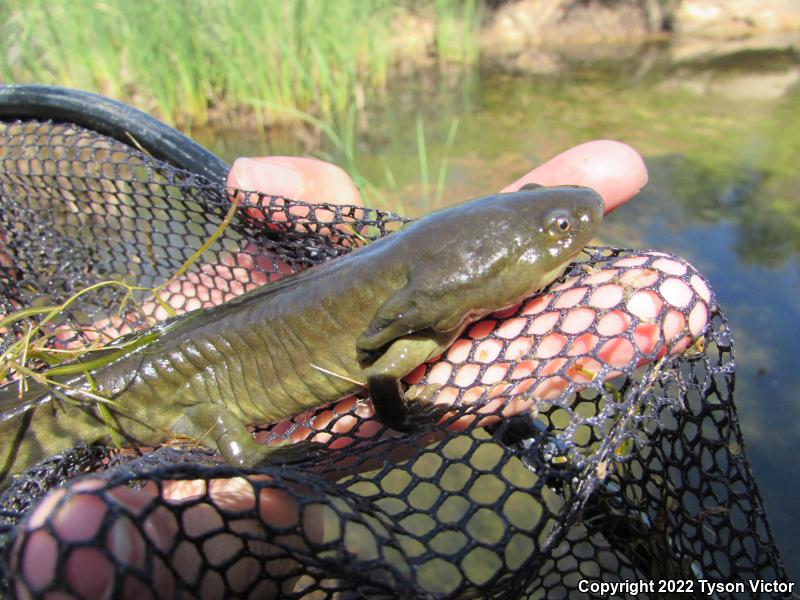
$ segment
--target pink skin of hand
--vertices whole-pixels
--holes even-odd
[[[103,486],[100,481],[88,479],[70,488],[52,491],[31,513],[15,546],[14,562],[34,590],[47,588],[55,575],[57,542],[39,526],[51,519],[62,542],[89,540],[97,534],[105,509],[101,497],[87,492]],[[648,176],[643,161],[633,149],[616,141],[588,142],[564,152],[502,190],[511,191],[530,181],[545,185],[570,184],[595,188],[605,200],[607,213],[633,197],[645,184]],[[240,159],[233,164],[228,185],[315,202],[362,203],[358,191],[345,173],[333,165],[306,158],[270,157],[255,159]],[[208,491],[219,508],[231,511],[242,511],[257,505],[262,522],[279,527],[299,523],[301,516],[291,496],[280,490],[262,489],[257,499],[245,478],[204,481],[166,481],[161,495],[176,504]],[[172,516],[166,511],[157,511],[145,518],[146,543],[136,528],[120,519],[103,541],[107,549],[133,566],[143,566],[147,543],[166,548],[176,532]],[[113,582],[114,565],[99,551],[91,548],[74,548],[67,559],[66,574],[74,589],[89,597],[102,597]],[[338,414],[333,430],[344,434],[359,422],[350,415],[371,416],[371,406],[348,397],[317,416],[303,415],[272,430],[291,429],[292,440],[313,438],[325,442],[320,432]],[[660,334],[657,327],[642,331],[636,343],[645,350],[659,339],[674,340],[671,351],[678,351],[689,342],[678,337],[685,329],[686,323],[667,318]],[[119,503],[134,516],[154,501],[154,489],[137,492],[123,487],[104,491],[105,501]],[[183,514],[183,527],[199,535],[215,526],[202,505]],[[655,295],[644,293],[625,307],[635,314],[658,314],[660,300]],[[214,266],[203,272],[211,279],[175,282],[175,286],[190,285],[194,297],[205,297],[194,290],[205,286],[211,305],[224,298],[212,297]],[[684,306],[692,292],[684,286],[675,285],[661,290],[661,296],[669,305]],[[189,553],[174,553],[173,566],[180,574],[189,574],[199,568],[201,559]],[[587,322],[583,301],[576,301],[575,308],[560,325],[579,333]],[[223,535],[204,544],[213,544],[215,557],[224,557],[236,551],[238,543]],[[596,287],[591,303],[614,305],[619,290],[610,285]],[[628,350],[610,346],[598,355],[612,367],[624,363]],[[170,590],[174,583],[168,569],[157,561],[153,579],[162,590]],[[547,322],[542,324],[543,347],[537,348],[540,356],[560,350],[558,337],[548,338]],[[451,364],[457,364],[465,346],[481,342],[466,335],[447,352]],[[303,514],[303,524],[312,539],[322,534],[321,522],[311,513]],[[612,336],[627,329],[625,310],[615,319],[610,319],[603,333]],[[708,312],[691,317],[688,325],[692,333],[704,329]],[[240,569],[233,578],[244,583],[258,575],[256,566]],[[518,414],[530,408],[528,402],[511,402],[502,415]],[[433,363],[424,367],[432,382],[441,377]],[[632,274],[631,285],[646,284],[647,274]],[[664,269],[681,270],[681,263],[665,258]],[[132,581],[125,588],[126,595],[136,596],[138,584]],[[29,591],[20,582],[16,590],[23,596]],[[548,396],[564,388],[552,383]],[[370,434],[361,423],[359,437]],[[701,296],[710,292],[703,287],[695,291]],[[448,402],[444,391],[436,402]],[[195,307],[183,303],[178,309],[189,310]],[[251,532],[259,531],[259,524],[253,522]],[[603,268],[592,276],[603,278]],[[546,382],[533,382],[528,389]],[[231,290],[231,294],[242,291],[243,287]],[[410,378],[422,377],[417,371]],[[382,428],[376,421],[374,431]]]

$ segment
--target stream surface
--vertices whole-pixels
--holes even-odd
[[[710,280],[735,335],[737,364],[736,401],[748,455],[790,578],[800,575],[800,519],[797,515],[800,461],[800,375],[798,346],[800,320],[800,58],[780,53],[744,54],[699,64],[681,65],[671,62],[665,51],[653,51],[631,61],[571,68],[556,75],[529,75],[474,71],[453,81],[431,78],[415,84],[398,84],[381,110],[369,113],[359,132],[344,125],[356,141],[350,147],[356,168],[380,190],[369,199],[374,205],[415,217],[439,207],[498,190],[541,161],[573,145],[596,138],[613,138],[633,145],[645,156],[651,180],[639,196],[609,216],[601,229],[602,243],[665,250],[687,258]],[[234,132],[192,132],[199,141],[228,160],[241,156],[306,153],[308,148],[296,136]],[[323,136],[321,147],[331,160],[345,163],[345,155]],[[419,165],[423,138],[428,167],[427,186]],[[445,194],[436,194],[438,180]],[[447,142],[455,123],[456,136]]]

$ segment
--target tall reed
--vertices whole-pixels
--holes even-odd
[[[411,11],[435,20],[434,49],[442,62],[469,62],[476,59],[475,38],[480,17],[480,0],[421,0],[399,3],[386,0],[193,0],[163,2],[158,0],[5,0],[0,3],[0,77],[6,82],[36,81],[91,90],[127,101],[170,122],[186,126],[216,119],[227,120],[246,111],[264,125],[278,121],[277,116],[248,102],[254,97],[272,106],[286,106],[327,119],[336,113],[345,115],[354,99],[360,103],[384,94],[394,61],[403,48],[394,31],[398,11]]]

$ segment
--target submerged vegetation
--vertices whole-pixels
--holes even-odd
[[[431,58],[442,63],[471,64],[477,57],[477,33],[482,11],[480,0],[433,0],[397,2],[386,0],[283,0],[279,1],[235,0],[164,2],[148,0],[133,3],[122,0],[7,0],[0,4],[0,77],[7,82],[40,82],[89,90],[128,102],[171,123],[186,126],[223,121],[244,113],[264,126],[290,117],[278,110],[264,107],[290,107],[326,120],[385,92],[393,64],[405,50],[403,43],[420,43],[393,34],[398,23],[406,19],[405,36],[414,30],[413,23],[433,23]]]

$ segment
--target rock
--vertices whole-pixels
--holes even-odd
[[[603,44],[630,44],[667,36],[666,28],[674,29],[673,56],[677,61],[694,60],[752,50],[797,50],[800,46],[800,0],[620,0],[613,2],[598,0],[518,0],[501,5],[493,14],[479,36],[482,57],[490,63],[513,64],[529,72],[550,72],[561,67],[565,55],[571,55],[588,45],[597,48]]]
[[[677,8],[673,18],[673,24],[675,32],[713,37],[728,37],[762,31],[775,31],[800,30],[800,3],[795,0],[683,0]]]
[[[515,54],[529,48],[539,46],[561,46],[595,44],[605,42],[620,42],[643,38],[650,34],[653,23],[653,11],[642,7],[642,3],[634,0],[622,0],[612,5],[598,1],[583,3],[566,2],[562,0],[520,0],[500,6],[481,33],[480,45],[483,52],[490,56]],[[650,2],[653,6],[658,6],[658,2]]]
[[[507,70],[535,74],[555,73],[575,63],[627,60],[632,52],[641,52],[647,41],[668,40],[671,60],[677,63],[704,61],[738,53],[767,51],[800,52],[800,0],[620,0],[613,2],[598,0],[519,0],[503,4],[493,13],[480,35],[481,60],[486,64]],[[767,87],[773,91],[783,86],[777,80]],[[695,83],[694,87],[704,87],[704,83]],[[673,36],[665,29],[675,29]]]
[[[563,2],[559,0],[522,0],[522,1],[506,4],[497,9],[488,25],[482,30],[480,38],[480,45],[483,52],[490,56],[499,56],[515,54],[542,42],[542,33],[547,25],[563,18]]]
[[[481,58],[484,63],[511,71],[538,74],[555,73],[576,62],[611,60],[624,60],[639,51],[639,45],[650,36],[653,27],[661,28],[662,15],[659,9],[644,8],[639,0],[623,0],[612,5],[598,0],[583,3],[561,0],[520,0],[500,6],[482,31],[480,38]],[[659,7],[658,0],[644,4]]]
[[[435,20],[432,15],[420,15],[402,7],[397,7],[394,12],[392,27],[392,35],[389,41],[389,52],[395,59],[400,75],[414,72],[417,68],[430,66],[435,63]]]

